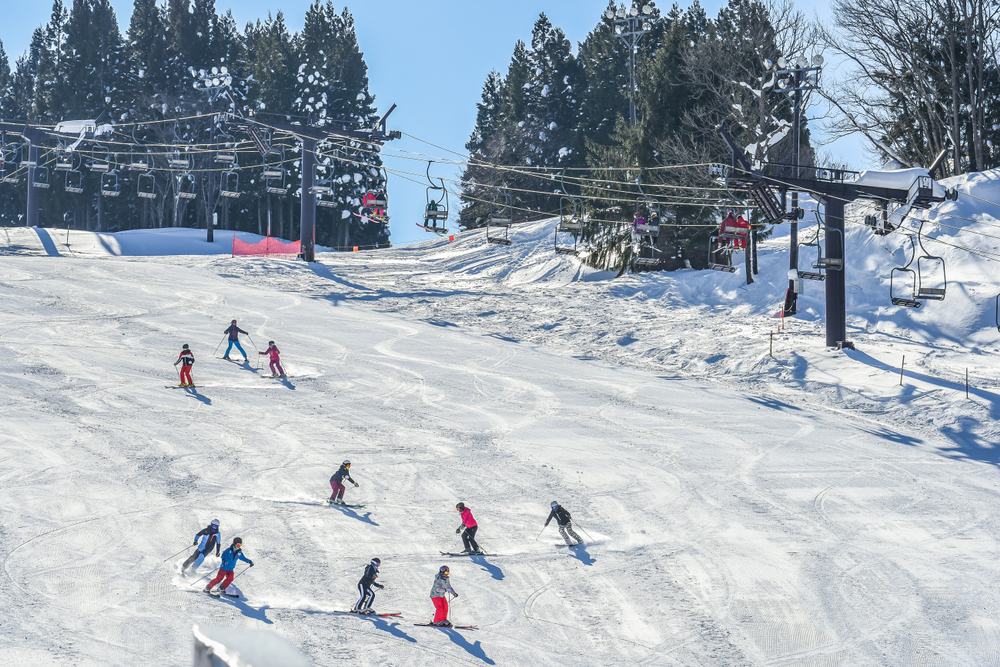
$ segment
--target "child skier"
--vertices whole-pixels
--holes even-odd
[[[220,527],[219,519],[213,519],[211,523],[207,527],[196,534],[193,543],[197,548],[185,561],[182,566],[181,574],[200,557],[204,557],[209,555],[214,545],[216,556],[220,555],[221,542]]]
[[[191,375],[191,367],[196,362],[193,354],[190,350],[188,344],[183,344],[181,353],[174,364],[175,368],[179,363],[181,364],[180,379],[180,387],[195,387]]]
[[[446,566],[442,566],[435,577],[430,596],[435,608],[435,613],[434,618],[431,624],[436,626],[451,627],[452,625],[448,618],[449,608],[448,601],[444,595],[451,594],[453,598],[457,598],[458,594],[452,589],[449,579],[450,569]]]
[[[461,515],[462,524],[456,530],[456,534],[461,533],[464,545],[464,549],[462,553],[478,555],[482,553],[479,546],[476,542],[475,537],[478,527],[477,523],[473,517],[471,510],[466,507],[463,502],[459,502],[456,506]]]
[[[556,501],[552,501],[551,506],[551,511],[543,527],[547,527],[552,519],[556,518],[558,529],[560,534],[566,542],[567,546],[575,546],[583,544],[582,539],[572,530],[571,521],[571,514]],[[576,541],[575,545],[570,542],[570,536]]]
[[[254,566],[254,562],[244,556],[241,549],[242,545],[242,538],[236,537],[229,548],[222,553],[222,562],[216,577],[205,587],[204,592],[217,597],[220,593],[211,591],[215,585],[219,584],[218,592],[224,592],[234,578],[234,570],[236,562],[240,560],[248,563],[250,567]]]
[[[361,596],[354,608],[354,613],[365,614],[367,615],[376,613],[371,608],[375,598],[375,594],[371,589],[373,586],[381,590],[385,587],[375,581],[379,574],[380,558],[373,558],[366,568],[363,576],[358,583],[358,588]]]
[[[237,320],[233,319],[230,326],[223,332],[229,335],[228,336],[229,343],[226,352],[222,358],[227,360],[230,359],[229,354],[234,345],[243,355],[245,361],[247,361],[247,356],[239,341],[238,337],[240,333],[246,334],[249,333],[237,327]]]
[[[267,350],[258,353],[261,355],[269,354],[270,360],[270,369],[272,373],[271,377],[286,377],[285,373],[280,363],[280,352],[273,341],[269,341]]]
[[[335,504],[344,505],[343,496],[345,492],[345,485],[342,483],[345,478],[353,484],[356,488],[360,485],[350,477],[349,471],[351,464],[349,460],[345,460],[339,469],[333,475],[330,479],[330,484],[332,488],[332,494],[329,500],[329,504]]]

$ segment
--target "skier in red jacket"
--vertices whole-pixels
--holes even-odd
[[[191,375],[191,368],[195,362],[194,354],[190,351],[188,344],[183,344],[181,353],[175,362],[174,367],[181,363],[180,378],[180,387],[195,387]]]
[[[482,552],[475,540],[475,535],[478,529],[478,525],[472,514],[471,510],[465,506],[463,502],[459,502],[456,506],[456,510],[461,514],[462,523],[456,531],[456,534],[461,533],[464,545],[464,549],[462,553],[475,554],[481,554]]]

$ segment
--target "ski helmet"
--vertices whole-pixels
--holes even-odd
[[[182,347],[182,349],[189,349],[189,345],[187,344],[183,344]]]
[[[232,542],[232,546],[242,546],[243,541],[241,537],[235,537]]]
[[[462,511],[466,508],[464,502],[459,502],[456,506],[457,511]]]
[[[557,501],[552,501],[550,506],[553,509],[557,508],[559,505]]]
[[[439,570],[439,573],[444,576],[448,576],[450,572],[448,566],[441,566]]]
[[[211,523],[211,524],[213,527],[217,527],[221,524],[220,523],[218,519],[213,519]]]
[[[376,557],[371,559],[371,564],[375,566],[376,566],[376,568],[380,566],[380,559]]]
[[[275,344],[273,340],[271,341],[269,341],[268,344],[269,346],[273,346]]]
[[[351,463],[349,460],[345,460],[344,462],[343,460],[342,466],[347,467],[348,467],[352,464]]]
[[[231,321],[232,325],[233,324],[237,323],[237,321],[238,320],[234,319],[232,320]]]

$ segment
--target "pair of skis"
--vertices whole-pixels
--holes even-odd
[[[356,509],[366,507],[362,504],[352,504],[334,503],[328,500],[324,502],[331,507],[339,507]]]
[[[450,556],[454,557],[467,556],[494,556],[497,554],[489,554],[484,551],[480,550],[479,552],[445,552],[441,551],[440,554],[443,556]]]

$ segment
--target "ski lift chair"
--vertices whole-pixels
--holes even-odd
[[[155,175],[150,171],[139,174],[137,182],[137,193],[139,198],[148,199],[156,199],[157,196],[155,190]]]
[[[487,242],[503,245],[510,245],[509,230],[513,221],[513,214],[512,197],[509,192],[495,188],[491,193],[490,212],[486,226]],[[503,229],[503,236],[491,235],[491,229]]]
[[[921,224],[917,236],[917,242],[922,254],[916,259],[917,288],[915,294],[915,299],[940,301],[946,298],[947,284],[946,268],[943,258],[929,254],[922,244],[922,230],[925,220]]]
[[[219,140],[220,147],[213,159],[215,162],[226,165],[233,165],[237,163],[236,145],[236,141],[234,137],[227,133],[222,133]]]
[[[4,144],[0,149],[0,160],[2,160],[2,182],[9,183],[17,183],[20,179],[20,171],[19,158],[21,154],[21,146],[17,144]]]
[[[64,190],[69,193],[79,194],[83,193],[83,175],[80,170],[71,170],[65,172],[65,177]]]
[[[890,300],[893,305],[917,309],[923,305],[922,301],[917,298],[918,288],[918,279],[917,272],[910,268],[916,255],[916,243],[911,235],[910,239],[913,252],[907,264],[902,267],[894,267],[890,273]],[[909,291],[907,296],[905,288],[901,286],[904,274],[909,276]]]
[[[560,214],[554,237],[554,251],[559,254],[578,255],[578,242],[583,230],[583,201],[578,197],[567,195],[560,198]],[[572,244],[560,244],[560,234],[564,235],[569,234],[572,239]]]
[[[34,175],[32,181],[32,186],[41,189],[49,189],[50,185],[49,176],[49,168],[46,166],[36,166],[34,169]]]
[[[238,198],[241,194],[239,187],[239,175],[237,171],[231,170],[226,170],[221,173],[220,196],[228,198]]]
[[[314,183],[312,191],[316,199],[317,206],[328,208],[332,208],[336,207],[336,203],[334,199],[334,188],[332,174],[330,174],[331,167],[327,165],[314,165]]]
[[[90,171],[100,173],[106,173],[112,170],[113,157],[111,153],[107,148],[98,144],[93,147],[91,154],[91,160],[89,166]]]
[[[129,165],[131,169],[144,171],[150,168],[152,163],[151,156],[148,149],[138,149],[135,147],[130,148]]]
[[[57,154],[54,169],[56,171],[70,171],[73,167],[73,153],[69,151],[59,151]]]
[[[193,176],[189,171],[178,175],[178,189],[177,194],[180,199],[192,200],[196,199],[195,180]]]
[[[102,196],[113,197],[118,197],[120,194],[120,183],[119,176],[117,171],[111,171],[101,175],[101,192]]]
[[[441,186],[435,185],[428,172],[433,161],[429,161],[426,173],[429,183],[425,190],[425,199],[424,222],[422,226],[425,230],[441,235],[446,234],[448,230],[443,226],[449,215],[449,209],[448,192],[444,185],[443,178],[439,179]],[[440,198],[435,196],[436,190],[441,192]]]
[[[191,169],[192,163],[190,152],[190,147],[183,142],[175,141],[174,147],[168,155],[167,163],[169,167],[186,171]]]
[[[719,235],[712,235],[709,239],[708,268],[713,270],[734,273],[737,271],[737,267],[732,265],[731,256],[731,248],[723,245],[719,242]],[[728,259],[726,264],[716,260],[717,253],[721,253]],[[716,246],[713,251],[713,245]]]
[[[289,188],[286,181],[287,171],[284,167],[284,147],[271,149],[264,158],[263,178],[265,179],[265,189],[267,193],[281,195],[287,194]],[[269,162],[269,156],[280,156],[277,162]]]

